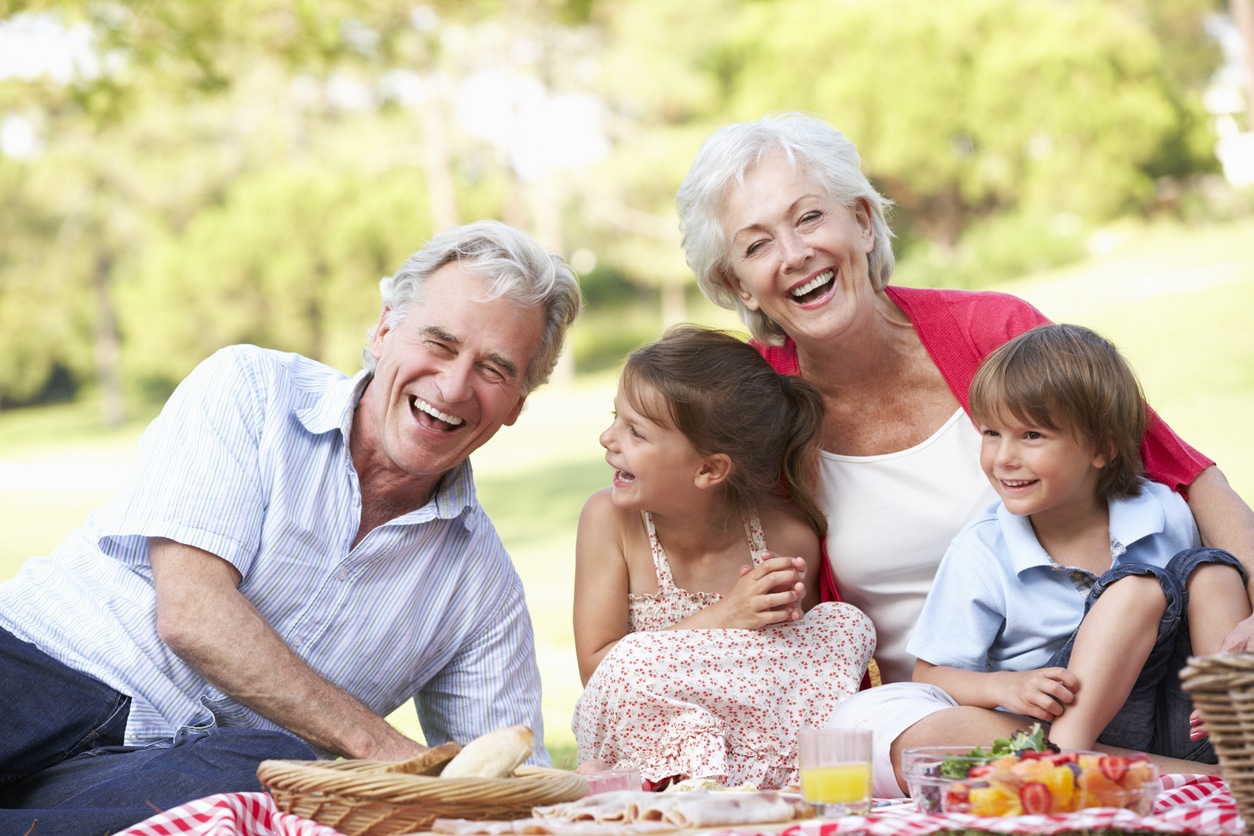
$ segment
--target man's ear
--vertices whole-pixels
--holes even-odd
[[[725,454],[717,453],[704,460],[695,477],[695,484],[700,489],[708,489],[722,484],[730,474],[732,470],[732,463],[730,457]]]
[[[380,315],[379,321],[373,334],[370,347],[370,351],[373,357],[377,360],[381,358],[383,350],[385,338],[391,329],[389,322],[389,317],[391,313],[391,306],[385,305]]]

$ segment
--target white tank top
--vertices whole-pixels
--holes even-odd
[[[820,501],[828,519],[827,551],[841,595],[870,615],[877,632],[876,659],[885,682],[910,681],[915,660],[904,650],[940,561],[956,533],[976,513],[998,500],[979,464],[980,434],[960,408],[935,434],[917,446],[897,453],[860,457],[822,453]]]

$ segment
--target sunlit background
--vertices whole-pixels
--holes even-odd
[[[476,460],[483,496],[524,575],[539,631],[550,737],[569,738],[570,707],[578,693],[568,626],[573,528],[582,500],[605,480],[595,438],[608,414],[614,369],[628,350],[685,318],[736,328],[735,317],[702,301],[680,251],[673,196],[702,140],[720,125],[780,110],[809,110],[842,129],[859,146],[867,175],[894,203],[898,284],[1013,289],[1027,277],[1050,277],[1022,290],[1048,314],[1101,326],[1136,358],[1151,399],[1199,448],[1237,452],[1228,475],[1250,499],[1254,468],[1246,433],[1212,415],[1254,406],[1250,337],[1241,335],[1254,275],[1254,116],[1249,105],[1254,62],[1253,0],[466,0],[420,4],[395,0],[192,0],[27,2],[0,0],[0,522],[5,530],[0,577],[10,576],[24,557],[49,548],[105,495],[132,460],[135,437],[177,382],[215,348],[240,341],[304,353],[352,374],[379,305],[377,284],[438,229],[488,216],[525,228],[578,269],[588,304],[555,382],[536,396],[519,426],[503,432]],[[1205,361],[1173,372],[1171,340],[1195,345],[1200,334],[1212,340]],[[1135,306],[1170,295],[1165,315]],[[1205,393],[1200,400],[1176,390],[1180,379]]]

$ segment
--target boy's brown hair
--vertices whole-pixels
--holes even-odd
[[[1148,420],[1141,387],[1131,367],[1110,341],[1082,325],[1053,324],[1036,327],[1009,341],[984,359],[970,387],[970,413],[976,421],[1010,415],[1026,423],[1068,434],[1109,458],[1097,481],[1098,495],[1106,499],[1137,496],[1144,469],[1139,450]]]
[[[816,498],[819,447],[823,422],[823,406],[820,393],[807,381],[777,373],[752,346],[728,333],[687,324],[670,328],[661,339],[629,354],[619,384],[632,405],[651,420],[677,428],[703,457],[723,453],[733,462],[725,484],[728,499],[746,513],[764,503],[789,500],[804,513],[820,537],[826,533],[826,519]]]

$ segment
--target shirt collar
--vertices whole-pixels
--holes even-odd
[[[346,456],[354,412],[373,374],[363,369],[353,377],[335,381],[326,387],[306,404],[294,412],[309,433],[320,434],[339,430],[344,438]],[[467,459],[444,475],[430,501],[424,506],[398,518],[405,521],[432,518],[454,519],[477,504],[472,467]]]
[[[1134,497],[1110,502],[1110,532],[1112,538],[1125,546],[1129,546],[1141,539],[1162,533],[1166,528],[1166,515],[1161,504],[1145,487],[1142,481],[1140,492]]]
[[[1015,572],[1020,573],[1028,569],[1043,565],[1052,565],[1052,561],[1037,539],[1028,517],[1014,514],[1008,511],[1004,504],[999,502],[996,513],[999,525],[1005,539],[1010,561]]]
[[[1142,489],[1136,497],[1108,502],[1110,539],[1126,548],[1141,539],[1162,533],[1166,526],[1166,516],[1161,504],[1147,491]],[[1004,504],[999,503],[997,509],[998,521],[1006,541],[1013,567],[1017,573],[1035,566],[1051,564],[1051,559],[1038,542],[1028,516],[1014,515],[1007,510]]]

